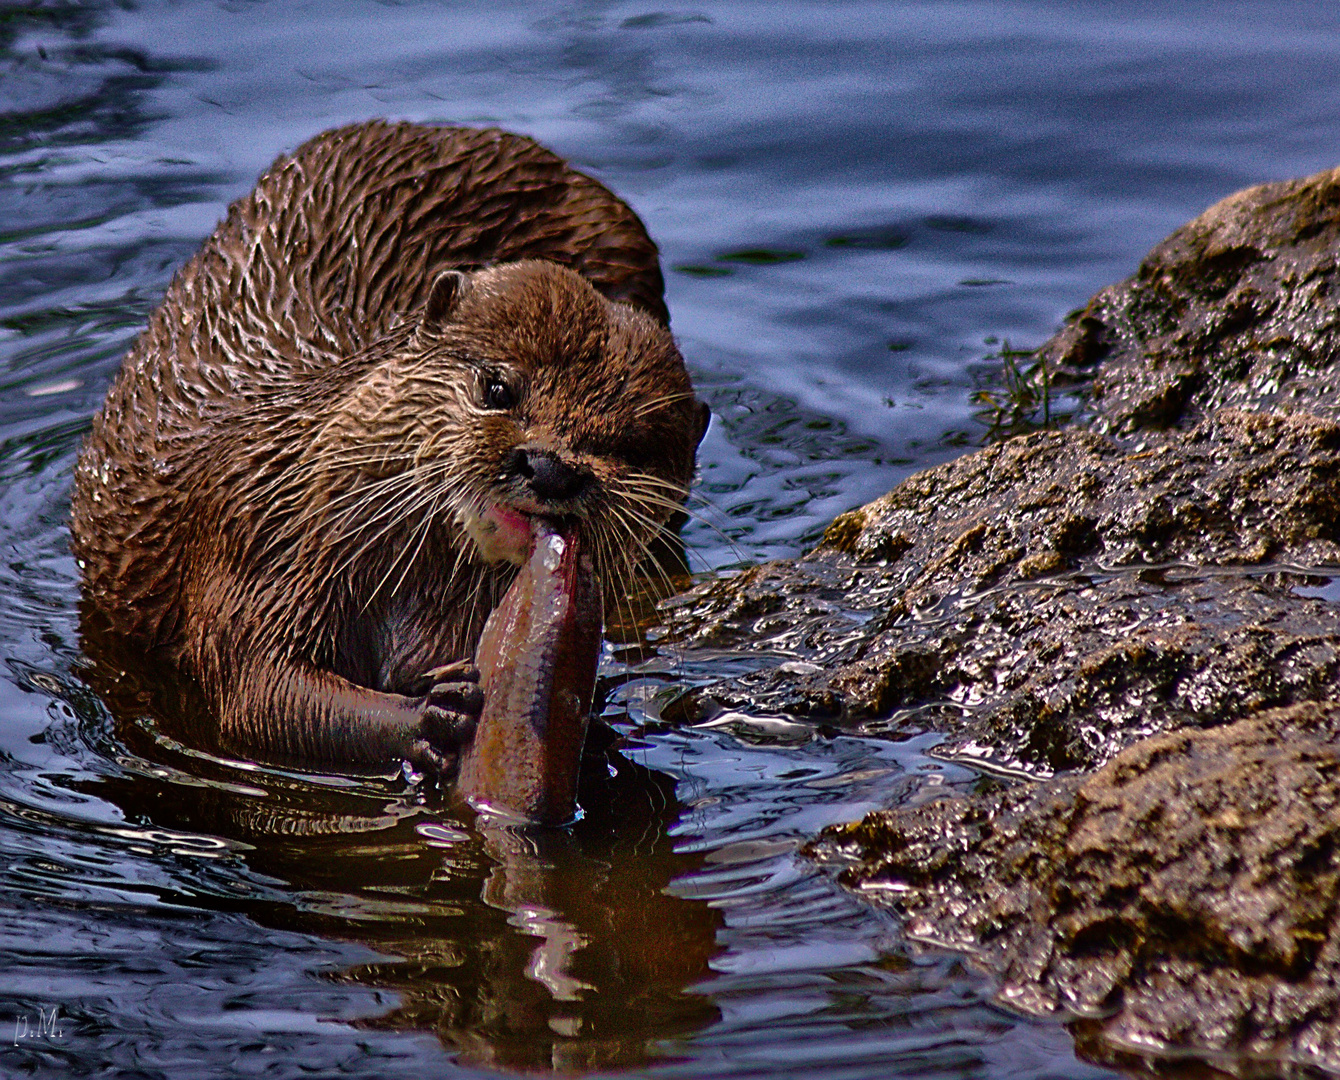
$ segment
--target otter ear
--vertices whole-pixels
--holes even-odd
[[[695,448],[700,445],[708,430],[711,420],[711,410],[708,404],[704,401],[700,400],[696,402],[699,425],[699,430],[695,445]]]
[[[468,277],[464,272],[457,270],[447,270],[438,275],[431,285],[425,306],[419,332],[429,331],[449,321],[468,288]]]

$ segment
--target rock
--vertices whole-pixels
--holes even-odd
[[[686,696],[667,715],[693,719],[724,709],[797,715],[870,734],[944,733],[936,753],[992,767],[973,792],[883,812],[825,835],[810,854],[843,867],[843,879],[873,900],[900,908],[911,938],[966,952],[999,979],[1000,998],[1014,1008],[1069,1019],[1082,1054],[1103,1061],[1189,1053],[1247,1075],[1340,1069],[1340,703],[1340,366],[1340,306],[1340,170],[1232,195],[1158,245],[1131,279],[1103,291],[1040,351],[1057,383],[1092,380],[1092,404],[1085,426],[1019,437],[914,476],[874,503],[836,519],[815,552],[702,586],[666,608],[665,643],[682,651],[731,649],[740,675]]]
[[[1079,429],[1022,436],[916,475],[876,502],[835,520],[817,551],[793,563],[770,564],[692,592],[667,610],[667,640],[683,647],[750,647],[759,659],[757,670],[699,693],[683,705],[694,717],[722,708],[805,716],[875,732],[937,730],[950,736],[942,751],[991,757],[999,764],[1036,772],[1096,767],[1137,738],[1187,725],[1212,725],[1236,710],[1320,699],[1340,692],[1340,628],[1333,605],[1292,591],[1314,579],[1294,567],[1340,565],[1340,424],[1305,414],[1259,414],[1226,409],[1143,450]],[[804,676],[778,658],[814,665]]]
[[[1093,388],[1097,427],[1123,432],[1187,424],[1225,405],[1255,409],[1301,407],[1331,418],[1340,416],[1340,371],[1333,362],[1340,353],[1340,314],[1333,297],[1340,285],[1340,168],[1308,178],[1256,186],[1224,199],[1152,249],[1132,278],[1103,290],[1039,352],[1058,379],[1085,380],[1098,368]]]
[[[1001,1001],[1029,1013],[1082,1019],[1086,1040],[1097,1049],[1205,1049],[1340,1069],[1340,716],[1340,705],[1308,705],[1264,713],[1212,730],[1187,730],[1143,740],[1091,775],[1015,787],[985,797],[939,799],[917,807],[874,813],[858,824],[829,830],[810,853],[844,865],[843,881],[903,911],[909,938],[964,951],[997,976]]]

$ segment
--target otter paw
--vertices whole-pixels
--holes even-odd
[[[444,682],[468,682],[479,683],[480,673],[472,660],[459,660],[428,670],[422,677],[423,681],[429,685]]]
[[[422,778],[431,786],[449,781],[457,771],[458,762],[455,754],[443,754],[425,738],[415,740],[405,758],[405,764]]]
[[[453,755],[472,740],[477,722],[483,707],[484,695],[479,683],[479,673],[472,663],[462,661],[434,669],[426,674],[432,684],[425,701],[421,724],[422,736],[441,752]]]

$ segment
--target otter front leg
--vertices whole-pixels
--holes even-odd
[[[229,749],[271,761],[375,771],[390,769],[406,759],[422,771],[440,774],[454,772],[459,744],[451,735],[472,730],[471,707],[476,717],[483,700],[436,687],[423,698],[375,691],[355,684],[335,674],[300,663],[275,663],[256,659],[239,672],[221,707],[221,733]],[[430,676],[457,669],[453,666],[429,672]]]

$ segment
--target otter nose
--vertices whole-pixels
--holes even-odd
[[[578,496],[588,485],[592,476],[584,469],[566,462],[551,450],[518,448],[509,456],[508,473],[523,478],[537,499],[552,501],[569,499]]]

